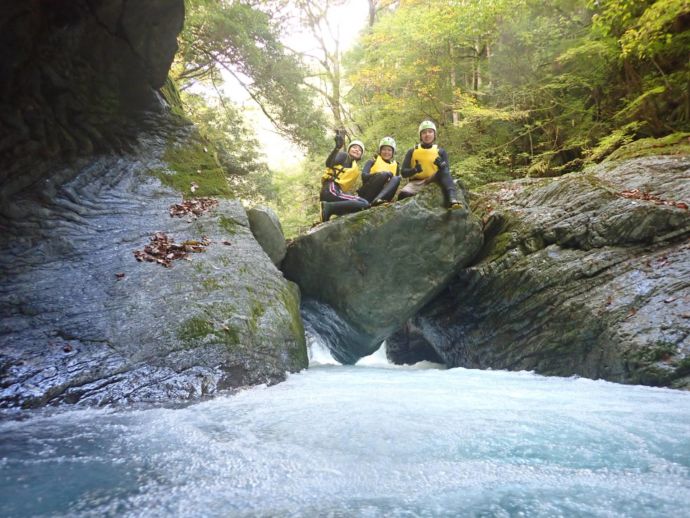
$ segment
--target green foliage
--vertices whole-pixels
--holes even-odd
[[[280,26],[276,25],[271,12],[266,12],[258,7],[270,7],[270,3],[253,3],[244,1],[186,0],[186,20],[184,29],[179,38],[179,50],[173,70],[175,79],[184,90],[196,82],[203,81],[214,84],[222,82],[222,73],[232,76],[259,105],[281,134],[287,138],[308,147],[318,148],[323,140],[322,129],[325,125],[323,114],[315,105],[313,94],[305,84],[306,69],[299,60],[286,50],[279,40]]]
[[[254,133],[248,127],[239,109],[226,100],[208,99],[200,95],[183,92],[181,96],[186,113],[195,124],[208,143],[207,148],[211,149],[227,177],[228,184],[234,196],[250,203],[263,203],[274,196],[269,169],[264,160],[259,143]]]
[[[641,128],[641,123],[635,122],[619,128],[615,129],[612,133],[599,140],[599,141],[589,154],[589,160],[593,162],[599,162],[611,154],[617,149],[628,144],[633,141],[637,132]]]
[[[323,157],[310,155],[303,161],[290,168],[274,173],[273,180],[273,185],[276,191],[276,195],[273,207],[278,215],[286,238],[291,239],[306,231],[319,221],[319,193],[321,185],[320,179],[325,167]]]
[[[489,158],[476,154],[465,156],[454,165],[453,170],[454,175],[462,181],[466,188],[473,189],[490,182],[506,181],[512,179],[506,168],[497,164],[495,159]]]
[[[552,176],[567,173],[590,162],[660,149],[686,152],[682,135],[690,130],[690,23],[690,0],[460,0],[405,0],[389,3],[342,61],[351,87],[346,97],[360,137],[371,150],[383,136],[392,135],[398,142],[398,160],[418,141],[417,124],[428,117],[438,123],[438,142],[449,151],[452,173],[472,189],[491,181],[527,176]],[[262,2],[251,0],[187,0],[188,19],[180,41],[180,53],[174,69],[186,111],[215,146],[212,154],[227,173],[232,190],[244,198],[265,200],[277,210],[288,238],[305,231],[318,219],[318,197],[325,153],[323,131],[325,123],[307,86],[305,66],[279,42],[283,11],[291,3],[281,0]],[[203,82],[218,91],[222,73],[235,76],[284,136],[308,148],[306,161],[271,176],[261,157],[260,147],[237,108],[226,100],[211,102],[188,93],[191,83]],[[300,10],[320,2],[299,2]]]
[[[454,172],[472,186],[495,179],[525,175],[554,176],[579,168],[588,161],[601,160],[618,147],[638,138],[655,137],[690,129],[690,64],[686,50],[690,47],[689,0],[613,0],[604,2],[580,0],[503,0],[492,2],[471,2],[407,0],[379,19],[345,59],[353,89],[349,98],[355,109],[356,119],[369,142],[393,132],[404,150],[417,140],[416,127],[421,118],[432,118],[439,125],[439,141],[449,152]]]

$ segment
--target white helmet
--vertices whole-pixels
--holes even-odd
[[[365,147],[362,141],[358,140],[354,140],[347,145],[347,150],[349,153],[350,148],[355,145],[359,146],[360,147],[362,151],[362,155],[364,155],[365,149]]]
[[[422,131],[426,129],[433,129],[436,135],[437,133],[437,129],[435,123],[430,120],[425,120],[420,123],[418,130],[418,134],[421,134]]]
[[[381,147],[386,146],[388,146],[392,148],[394,154],[396,151],[396,144],[395,140],[391,137],[390,136],[386,136],[381,139],[379,143],[378,150],[380,154]]]

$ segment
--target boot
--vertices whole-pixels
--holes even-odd
[[[331,203],[329,202],[322,202],[324,201],[320,202],[320,220],[322,223],[327,222],[332,214],[331,213],[330,207]]]
[[[400,183],[400,177],[396,176],[389,180],[380,192],[377,197],[371,205],[377,205],[386,202],[391,202]]]
[[[449,190],[448,195],[448,208],[451,209],[461,209],[465,208],[464,205],[458,198],[455,190]]]

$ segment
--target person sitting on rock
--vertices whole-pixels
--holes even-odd
[[[370,204],[367,200],[352,193],[356,189],[361,174],[357,161],[362,157],[365,148],[363,142],[354,139],[347,147],[347,152],[340,151],[344,143],[344,138],[341,132],[337,130],[335,140],[335,147],[326,160],[326,170],[322,177],[322,186],[320,194],[320,213],[322,222],[326,222],[334,215],[343,215],[369,208]]]
[[[393,158],[396,148],[396,141],[390,136],[382,138],[379,144],[378,152],[373,159],[368,160],[365,164],[362,171],[362,177],[363,185],[358,191],[358,195],[364,198],[373,206],[392,201],[395,194],[400,183],[400,179],[397,162]]]
[[[434,181],[442,187],[448,208],[462,208],[462,203],[458,200],[456,186],[450,173],[447,151],[433,142],[436,140],[436,126],[432,121],[426,120],[420,123],[418,131],[421,142],[408,150],[402,163],[401,172],[402,176],[410,179],[408,183],[399,193],[398,200],[413,196],[419,193],[425,185]]]

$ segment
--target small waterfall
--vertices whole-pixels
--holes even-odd
[[[312,341],[316,341],[329,350],[332,357],[338,362],[344,364],[354,364],[362,357],[372,353],[372,337],[354,328],[347,322],[329,305],[312,299],[307,298],[302,300],[301,311],[306,334]]]
[[[309,361],[309,366],[322,365],[339,365],[340,363],[334,359],[328,347],[320,340],[318,335],[315,335],[308,330],[306,334],[307,340],[308,355]]]

